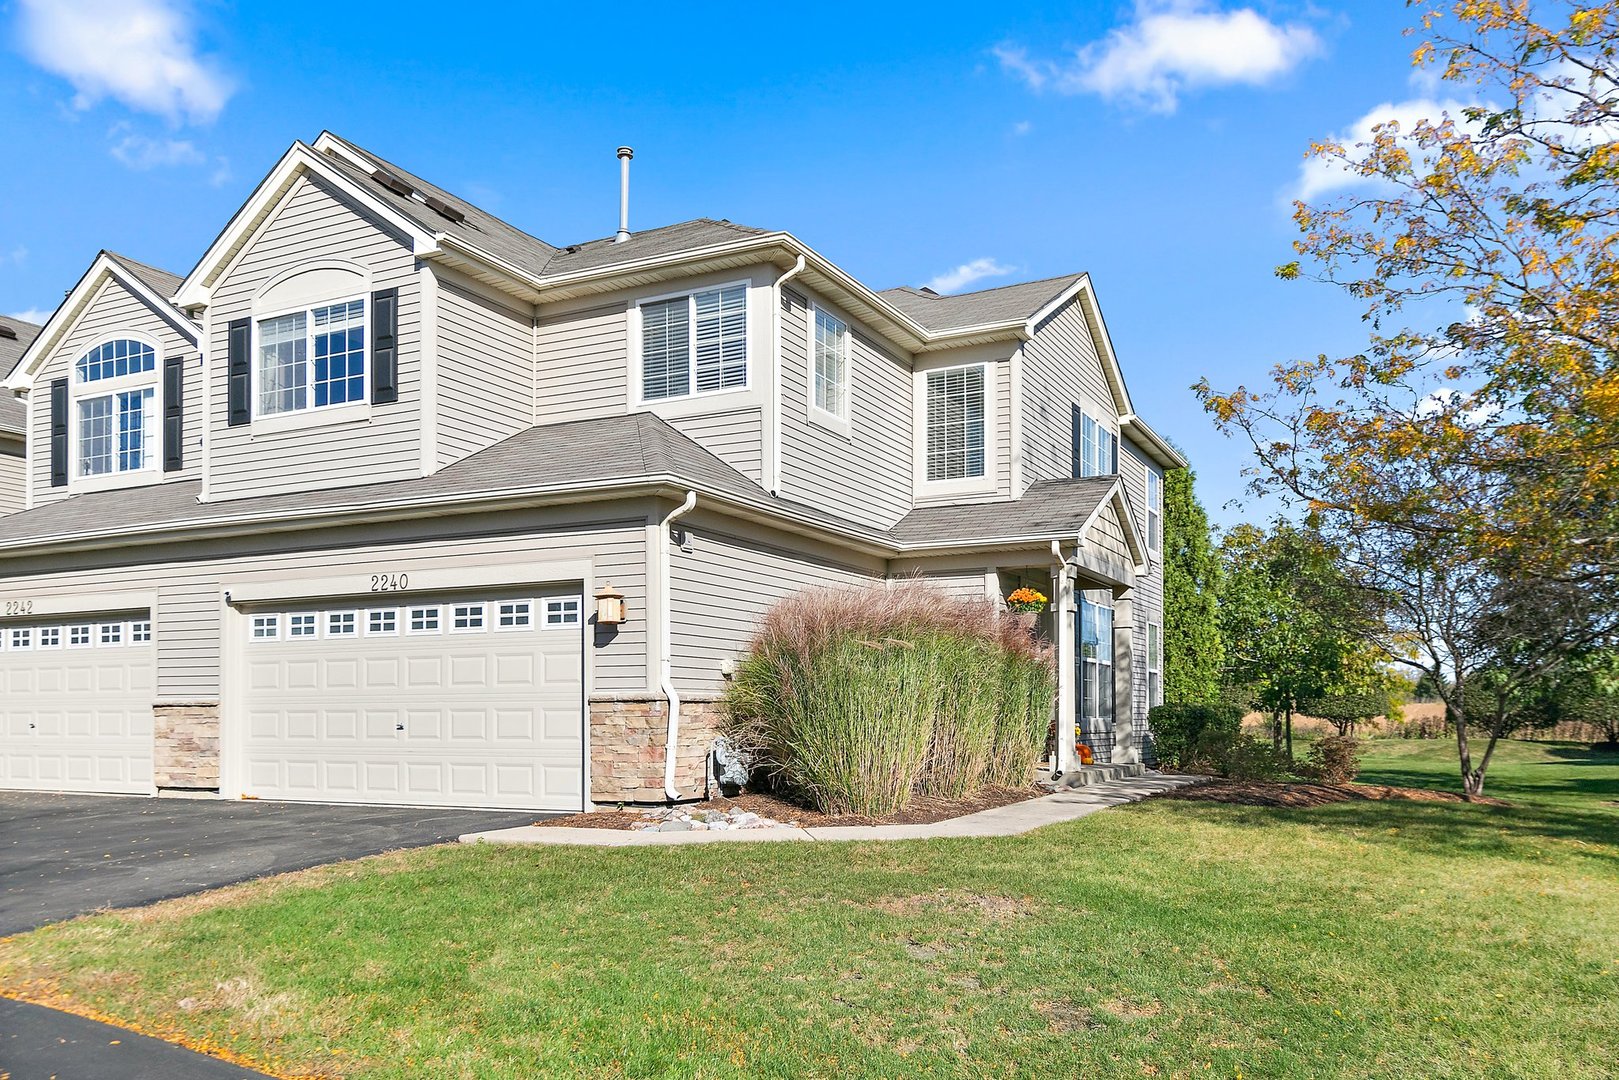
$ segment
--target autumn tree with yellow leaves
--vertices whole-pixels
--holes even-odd
[[[1464,792],[1479,795],[1500,728],[1465,713],[1462,691],[1469,677],[1533,681],[1583,646],[1612,635],[1619,581],[1619,80],[1619,3],[1457,1],[1420,4],[1413,63],[1475,103],[1455,114],[1379,125],[1367,144],[1315,144],[1309,154],[1355,179],[1351,193],[1323,205],[1295,204],[1297,260],[1278,268],[1278,276],[1334,284],[1362,303],[1370,340],[1364,353],[1279,364],[1268,387],[1222,391],[1204,381],[1196,388],[1217,425],[1252,442],[1254,486],[1295,500],[1353,556],[1356,575],[1391,596],[1387,646],[1392,656],[1437,677],[1456,729]],[[1475,760],[1468,732],[1482,730],[1488,742]]]

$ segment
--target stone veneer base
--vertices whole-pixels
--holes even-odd
[[[668,715],[666,701],[659,697],[619,695],[589,701],[591,798],[598,806],[625,803],[669,803],[663,786]],[[723,702],[709,697],[683,700],[677,743],[675,785],[683,801],[703,799],[710,793],[709,753],[724,714]]]

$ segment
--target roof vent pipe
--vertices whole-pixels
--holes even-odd
[[[629,186],[630,162],[633,157],[633,148],[626,146],[620,146],[617,151],[617,156],[620,162],[621,170],[620,215],[619,227],[614,239],[615,244],[628,241],[631,237],[628,226],[629,222]]]

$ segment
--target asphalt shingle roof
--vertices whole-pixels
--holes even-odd
[[[0,334],[0,378],[9,375],[29,345],[37,336],[42,328],[32,323],[6,316],[0,316],[0,326],[14,333],[15,337]],[[0,389],[0,433],[23,435],[26,429],[26,410],[21,399],[15,397],[10,391]]]
[[[545,274],[555,275],[644,259],[671,253],[705,248],[751,236],[765,235],[768,230],[705,217],[675,224],[632,233],[630,240],[616,244],[611,236],[562,249],[546,264]]]
[[[166,301],[170,300],[178,290],[183,278],[170,272],[138,261],[110,250],[103,253],[118,263],[132,275]]]
[[[901,544],[955,541],[976,541],[1016,537],[1073,537],[1115,486],[1113,476],[1037,481],[1018,500],[959,505],[933,506],[914,509],[892,528],[889,535]]]
[[[932,332],[976,325],[1028,318],[1085,275],[1077,273],[967,293],[938,295],[907,287],[884,290],[878,294]]]

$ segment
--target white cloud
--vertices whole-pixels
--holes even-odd
[[[75,89],[74,107],[83,110],[108,96],[133,109],[165,117],[172,122],[206,122],[216,118],[235,88],[216,58],[199,54],[194,37],[191,14],[185,0],[21,0],[20,35],[24,53],[37,65],[67,79]]]
[[[153,168],[203,164],[207,157],[191,140],[157,139],[126,131],[120,136],[116,129],[112,134],[115,139],[109,150],[113,157],[130,168],[145,171]]]
[[[1032,131],[1032,122],[1026,120],[1016,122],[1012,125],[1011,134],[1019,137],[1027,135]]]
[[[30,251],[24,244],[17,244],[8,251],[0,251],[0,265],[8,263],[20,266],[26,261]]]
[[[1202,0],[1138,0],[1133,20],[1061,60],[1033,59],[1024,47],[1007,44],[993,50],[1003,69],[1037,91],[1049,89],[1065,94],[1091,93],[1132,102],[1158,112],[1173,113],[1183,92],[1201,87],[1240,84],[1263,85],[1283,75],[1320,50],[1322,44],[1314,31],[1301,23],[1277,24],[1249,7],[1227,12]]]
[[[1350,150],[1373,140],[1375,126],[1392,122],[1398,123],[1401,136],[1408,136],[1420,121],[1426,120],[1437,124],[1447,115],[1459,124],[1466,124],[1462,112],[1469,104],[1453,99],[1418,98],[1399,102],[1384,102],[1370,109],[1345,130],[1331,136],[1328,141],[1337,143]],[[1301,164],[1295,197],[1306,202],[1328,193],[1375,182],[1374,178],[1357,175],[1333,159],[1312,155]]]
[[[53,310],[43,309],[28,309],[9,313],[10,318],[37,325],[42,325],[53,314]]]
[[[979,258],[958,266],[951,270],[935,277],[928,282],[926,287],[938,293],[945,294],[960,291],[973,284],[987,278],[1004,276],[1013,272],[1015,267],[1004,265],[993,258]]]
[[[1500,413],[1499,408],[1492,403],[1483,403],[1472,408],[1463,408],[1466,400],[1458,390],[1450,387],[1441,387],[1429,393],[1419,400],[1413,411],[1413,415],[1420,420],[1446,413],[1454,413],[1455,418],[1467,424],[1476,426],[1490,422]]]

